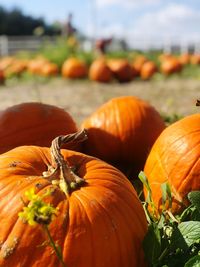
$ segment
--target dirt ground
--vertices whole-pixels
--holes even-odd
[[[136,96],[148,101],[151,104],[160,112],[168,114],[172,114],[176,113],[180,115],[187,115],[199,112],[199,108],[195,106],[196,99],[200,97],[200,80],[167,79],[160,81],[152,81],[148,82],[140,81],[135,81],[124,84],[115,83],[109,84],[100,84],[88,81],[74,81],[64,80],[60,78],[56,78],[46,81],[38,81],[37,79],[34,81],[23,82],[9,81],[4,86],[0,86],[0,99],[1,109],[4,109],[12,105],[24,102],[28,102],[37,101],[54,105],[61,107],[68,111],[79,125],[84,118],[85,118],[98,108],[102,104],[114,97],[126,95],[131,95]]]

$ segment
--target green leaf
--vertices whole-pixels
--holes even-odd
[[[187,221],[189,222],[184,222],[180,223],[178,227],[180,231],[183,236],[184,239],[188,246],[190,246],[195,243],[198,243],[200,240],[200,221]]]
[[[188,196],[189,201],[197,208],[200,213],[200,191],[193,191],[189,193]]]
[[[153,223],[149,225],[148,231],[143,241],[143,247],[146,259],[150,264],[156,262],[156,261],[160,255],[161,251],[161,236],[160,231],[156,223]]]
[[[197,255],[193,257],[188,261],[187,262],[184,266],[185,267],[200,267],[200,255]]]
[[[183,222],[179,224],[177,228],[174,228],[174,230],[172,234],[171,243],[170,249],[173,250],[177,248],[179,248],[186,251],[190,246],[194,244],[199,242],[200,238],[200,222],[198,221],[186,221],[188,222]]]

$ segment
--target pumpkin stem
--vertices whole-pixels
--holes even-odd
[[[58,185],[63,192],[68,196],[71,192],[81,186],[85,181],[83,178],[81,178],[75,174],[73,170],[69,165],[66,160],[61,153],[61,147],[63,144],[75,142],[81,142],[87,139],[87,134],[85,129],[82,130],[76,133],[66,135],[62,135],[55,138],[52,142],[51,149],[50,147],[51,152],[53,167],[54,168],[50,167],[49,171],[44,173],[43,175],[51,179],[52,180],[52,184],[54,184]],[[54,179],[57,175],[58,171],[60,175],[60,180],[54,180]]]

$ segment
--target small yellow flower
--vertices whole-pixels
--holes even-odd
[[[56,215],[57,211],[57,209],[50,204],[43,201],[44,197],[49,195],[50,193],[49,191],[42,196],[36,195],[33,188],[25,192],[25,196],[27,197],[30,202],[27,206],[23,208],[23,211],[19,212],[18,216],[28,223],[28,224],[33,226],[37,224],[45,224],[47,225],[51,223],[53,215]]]

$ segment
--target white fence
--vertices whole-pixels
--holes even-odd
[[[160,50],[166,52],[171,52],[175,51],[184,52],[189,52],[200,53],[200,37],[195,40],[188,42],[179,38],[165,38],[156,40],[155,38],[145,37],[147,38],[140,38],[137,36],[132,36],[131,41],[130,39],[129,46],[133,49],[137,49],[145,51],[151,49],[156,50]],[[29,36],[0,36],[0,56],[5,56],[10,55],[22,50],[35,51],[39,49],[45,42],[55,43],[57,37],[43,36],[45,37]],[[93,41],[89,40],[82,43],[82,49],[87,50],[93,49],[92,48]],[[115,45],[114,41],[111,47],[115,49],[119,49],[120,47],[119,45]]]
[[[6,56],[23,50],[34,51],[38,50],[45,42],[49,42],[54,43],[56,39],[55,37],[51,37],[47,36],[43,37],[29,36],[0,36],[0,56]]]

